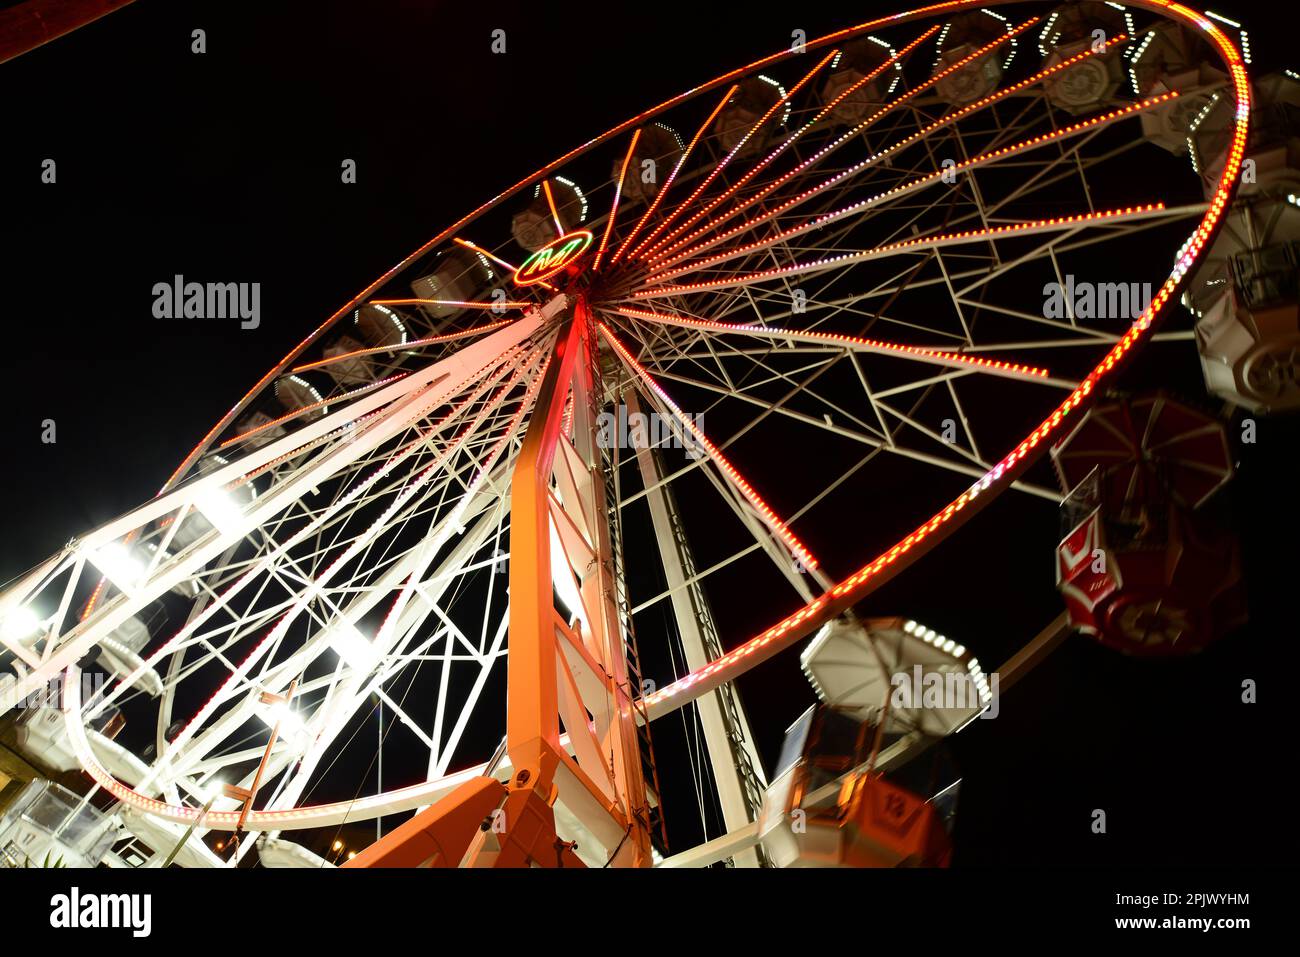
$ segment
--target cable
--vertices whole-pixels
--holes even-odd
[[[631,832],[632,828],[632,824],[629,824],[625,834],[609,858],[602,867],[601,869],[608,868],[620,851]]]

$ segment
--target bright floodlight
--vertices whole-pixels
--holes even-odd
[[[338,654],[341,659],[357,671],[368,672],[373,666],[378,656],[372,644],[364,638],[358,629],[348,621],[340,621],[333,630],[329,646]]]
[[[203,783],[195,782],[192,789],[195,795],[205,804],[221,797],[223,793],[224,780],[214,777]]]
[[[243,517],[243,509],[229,493],[219,485],[215,484],[197,494],[194,504],[209,522],[223,533],[234,533]]]
[[[260,719],[269,727],[279,726],[279,734],[281,738],[301,744],[307,735],[307,727],[306,722],[302,715],[287,702],[280,702],[260,710],[259,715]]]
[[[125,591],[133,590],[142,581],[146,568],[142,561],[134,555],[128,547],[118,542],[111,542],[89,554],[90,561],[119,588]]]
[[[0,623],[0,635],[8,642],[25,642],[35,636],[41,629],[41,620],[32,609],[26,606],[18,606],[7,613]]]

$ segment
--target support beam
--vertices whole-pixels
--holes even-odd
[[[613,568],[595,435],[595,327],[585,302],[580,297],[562,323],[516,463],[511,486],[511,542],[507,720],[507,751],[514,769],[505,811],[524,816],[510,821],[499,852],[487,841],[473,863],[502,867],[523,857],[539,864],[563,863],[562,853],[552,862],[546,836],[555,842],[552,805],[557,798],[612,850],[611,864],[649,867],[651,858],[648,812],[632,690],[627,685],[627,647],[611,597]],[[554,603],[556,573],[578,587],[593,658],[600,667],[600,701],[577,685],[566,663],[562,666],[562,635],[570,629]],[[590,526],[595,560],[586,568],[552,568],[553,507],[558,503],[573,521],[574,532]],[[573,396],[573,441],[559,458],[556,453],[569,439],[560,433],[570,392]],[[579,761],[570,758],[559,743],[561,713]],[[538,827],[544,831],[519,845],[516,826]],[[552,477],[563,471],[556,498],[551,492]],[[589,724],[587,714],[608,716]],[[567,645],[576,647],[580,640],[570,634]],[[567,563],[563,547],[556,558]]]
[[[664,571],[677,628],[688,667],[694,671],[722,653],[713,634],[706,643],[702,623],[711,626],[711,616],[698,582],[687,588],[687,582],[696,576],[685,567],[687,544],[655,450],[645,446],[634,449],[653,523],[660,560]],[[756,819],[766,782],[736,690],[728,684],[696,701],[725,826],[729,833],[743,827]],[[757,854],[748,848],[735,855],[735,863],[740,866],[759,866]],[[629,417],[642,413],[635,389],[624,392]]]

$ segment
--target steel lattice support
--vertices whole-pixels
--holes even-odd
[[[636,456],[646,493],[658,548],[687,666],[693,671],[722,655],[707,600],[697,580],[689,547],[669,486],[663,480],[664,473],[657,450],[648,444],[637,447]],[[725,684],[696,702],[726,830],[734,831],[757,819],[766,782],[736,688]],[[736,854],[734,861],[741,866],[758,866],[758,855],[749,848]],[[634,389],[623,392],[630,416],[642,411]]]

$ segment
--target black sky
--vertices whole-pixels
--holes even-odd
[[[807,1],[796,5],[443,2],[187,3],[144,0],[0,68],[5,137],[0,156],[7,410],[0,421],[6,494],[0,507],[0,580],[8,580],[59,548],[68,538],[140,503],[156,491],[184,454],[271,364],[370,281],[432,235],[523,175],[648,106],[785,45],[796,27],[814,36],[887,11],[882,4]],[[954,747],[966,773],[957,863],[1270,863],[1295,840],[1282,815],[1282,770],[1293,748],[1287,704],[1296,628],[1292,604],[1296,422],[1265,420],[1256,446],[1245,448],[1230,505],[1245,542],[1252,606],[1252,626],[1193,661],[1144,663],[1125,660],[1076,637],[1023,685],[998,721],[977,723]],[[1023,562],[994,571],[935,557],[920,574],[877,595],[874,614],[896,607],[955,631],[971,620],[1008,632],[1056,614],[1049,543],[1025,542]],[[197,280],[260,281],[264,320],[255,332],[231,324],[169,323],[151,318],[152,286],[179,273]],[[797,669],[747,681],[755,724],[770,763],[781,731],[802,707]],[[1259,66],[1290,66],[1280,7],[1232,2],[1215,7],[1248,23]],[[1111,834],[1100,840],[1085,825],[1093,807],[1111,809]],[[997,507],[962,534],[1000,534]],[[1240,705],[1240,683],[1249,677],[1260,681],[1260,705]],[[340,163],[349,157],[358,163],[357,185],[340,183]],[[508,55],[490,53],[490,32],[506,29]],[[40,184],[41,161],[57,160],[58,184]],[[189,52],[194,28],[206,30],[207,53]],[[57,444],[39,441],[45,419],[57,422]],[[729,624],[730,639],[743,639],[747,624]],[[1125,384],[1143,385],[1138,363]]]

